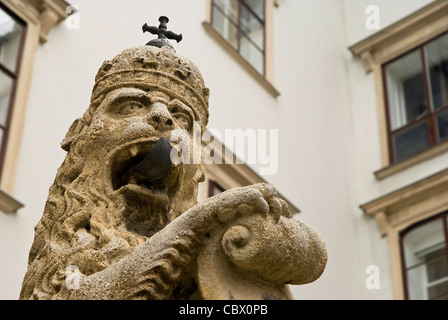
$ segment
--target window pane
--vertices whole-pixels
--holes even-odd
[[[423,265],[410,269],[406,272],[407,281],[408,295],[409,300],[426,300],[427,298],[425,278],[425,267],[426,266]]]
[[[429,146],[427,131],[427,126],[426,122],[422,122],[417,124],[398,132],[399,133],[394,134],[393,138],[395,150],[395,157],[396,161],[400,161],[427,149]]]
[[[240,23],[241,30],[243,34],[242,36],[249,37],[255,44],[260,50],[264,51],[264,26],[245,6],[241,6],[241,19]]]
[[[440,218],[427,223],[414,229],[406,234],[403,239],[405,262],[407,269],[425,261],[425,256],[444,247],[445,243],[444,234],[443,220]]]
[[[426,58],[427,56],[430,79],[432,102],[434,109],[437,109],[448,105],[448,34],[447,34],[429,43],[425,46]]]
[[[11,93],[13,81],[10,77],[0,71],[0,125],[4,126],[5,124],[8,111]]]
[[[413,121],[422,117],[427,112],[427,108],[423,79],[421,55],[419,49],[410,53],[396,61],[387,65],[385,69],[386,73],[387,90],[391,128],[393,130],[397,129]]]
[[[227,16],[227,18],[232,20],[237,26],[238,22],[238,5],[239,5],[237,0],[215,0],[213,1],[215,6],[219,7],[221,14]]]
[[[445,252],[445,247],[444,247],[430,254],[425,257],[427,261],[427,273],[428,279],[428,283],[435,282],[448,276],[448,272],[447,259]]]
[[[263,54],[247,37],[243,37],[240,41],[240,53],[257,71],[261,74],[265,73],[264,72],[264,58]]]
[[[213,20],[212,25],[215,30],[224,38],[225,38],[234,49],[238,49],[238,30],[236,25],[232,22],[215,6],[213,8]]]
[[[0,63],[7,67],[11,72],[16,72],[16,63],[18,54],[21,35],[22,30],[22,26],[14,20],[4,11],[0,7]]]
[[[428,299],[437,300],[448,300],[448,278],[447,280],[437,284],[429,286],[428,289]]]
[[[220,193],[224,191],[225,189],[220,186],[220,185],[215,182],[211,180],[209,180],[209,195],[207,196],[211,197]]]
[[[447,140],[448,138],[448,111],[444,111],[446,112],[443,112],[437,116],[437,126],[438,128],[439,138],[441,142]]]
[[[243,0],[244,3],[249,7],[250,7],[253,12],[262,20],[264,20],[264,0]]]
[[[408,284],[408,293],[410,299],[426,299],[435,298],[444,292],[444,285],[438,286],[447,280],[448,270],[446,260],[446,242],[444,232],[443,219],[439,218],[416,228],[406,234],[403,239],[404,258]]]

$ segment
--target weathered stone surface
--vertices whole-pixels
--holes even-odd
[[[211,236],[206,238],[198,259],[198,282],[203,299],[292,299],[289,288],[283,284],[304,284],[316,280],[324,270],[326,263],[326,250],[324,244],[314,229],[299,221],[291,219],[286,203],[277,197],[274,189],[266,184],[259,184],[249,187],[254,194],[254,199],[241,203],[238,199],[233,210],[234,215],[230,220],[227,214],[225,223],[221,223],[214,228]],[[234,195],[228,195],[237,199],[244,189],[233,189]],[[227,211],[230,206],[225,206]]]
[[[263,184],[231,189],[197,204],[198,183],[204,179],[204,164],[166,164],[167,145],[162,143],[155,144],[163,138],[172,142],[172,132],[177,131],[177,138],[193,142],[194,121],[199,121],[203,131],[208,123],[208,91],[199,71],[193,63],[170,49],[145,46],[125,50],[110,61],[104,62],[96,77],[90,106],[81,119],[74,121],[61,145],[68,153],[50,189],[43,215],[35,229],[35,238],[29,256],[29,264],[20,295],[22,299],[291,299],[287,283],[300,284],[315,281],[324,270],[327,258],[325,246],[314,229],[290,217],[287,206],[270,185]],[[161,165],[152,175],[146,175],[142,168]],[[201,152],[200,148],[192,148],[192,152]]]

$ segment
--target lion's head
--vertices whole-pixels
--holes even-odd
[[[64,283],[67,267],[75,265],[85,276],[97,272],[126,256],[147,239],[196,203],[198,183],[203,177],[203,164],[174,164],[163,177],[154,181],[137,180],[123,177],[150,152],[160,138],[170,139],[175,131],[193,141],[193,126],[199,122],[203,131],[208,121],[208,90],[205,86],[199,70],[187,59],[177,54],[172,49],[144,46],[125,50],[110,61],[105,61],[96,76],[90,106],[83,116],[73,123],[61,145],[67,154],[50,189],[43,215],[35,229],[35,239],[30,252],[28,271],[25,277],[20,297],[24,299],[50,298],[57,294]]]

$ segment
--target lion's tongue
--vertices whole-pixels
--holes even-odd
[[[166,176],[170,170],[172,166],[170,155],[171,151],[171,146],[169,142],[166,138],[160,138],[155,144],[152,149],[144,159],[144,160],[139,163],[131,168],[130,168],[129,172],[131,176],[136,176],[141,179],[147,182],[151,182],[156,181]]]

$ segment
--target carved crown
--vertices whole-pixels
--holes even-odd
[[[120,53],[111,60],[104,61],[95,78],[95,83],[92,94],[92,101],[93,101],[110,91],[120,87],[130,86],[144,89],[164,92],[174,99],[178,99],[191,107],[197,119],[201,121],[201,126],[204,129],[208,122],[209,113],[208,108],[209,90],[205,85],[203,78],[198,68],[188,59],[178,54],[172,49],[165,47],[160,48],[149,46],[141,46],[127,49]]]

